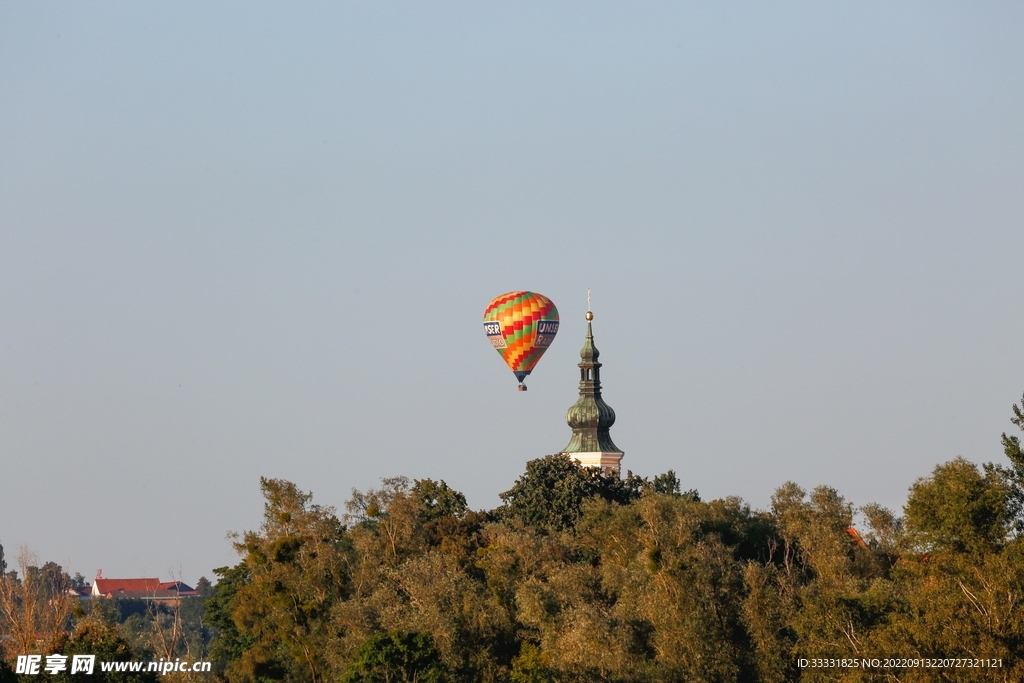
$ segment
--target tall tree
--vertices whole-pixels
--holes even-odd
[[[242,562],[232,567],[221,567],[213,570],[218,580],[211,595],[204,602],[206,618],[215,632],[210,648],[209,656],[217,674],[224,675],[231,663],[242,660],[244,653],[254,645],[255,639],[249,629],[240,629],[233,618],[238,601],[238,592],[252,581],[252,573],[246,564]]]
[[[498,511],[504,518],[517,521],[527,526],[560,530],[572,528],[582,515],[582,502],[592,498],[600,498],[611,502],[626,503],[639,498],[644,481],[630,474],[624,481],[615,476],[604,476],[597,468],[585,468],[565,454],[556,454],[529,461],[524,474],[518,478],[513,487],[500,495],[505,505]]]
[[[72,598],[67,594],[72,581],[59,565],[49,562],[41,567],[37,566],[39,560],[26,548],[22,548],[18,557],[18,570],[0,575],[0,623],[4,635],[3,654],[10,661],[19,654],[58,652],[67,639],[67,632],[72,616]]]
[[[937,466],[930,477],[919,479],[913,484],[905,509],[907,529],[912,538],[922,550],[983,553],[997,549],[1002,545],[1012,523],[1011,488],[1003,473],[998,469],[987,467],[984,473],[973,463],[961,457],[950,462]]]
[[[293,483],[275,479],[260,479],[265,500],[263,524],[258,532],[247,532],[234,544],[245,566],[232,574],[236,580],[230,588],[231,594],[217,617],[223,623],[224,611],[229,612],[236,631],[234,647],[242,649],[240,658],[228,664],[226,675],[232,681],[280,680],[322,683],[330,679],[326,655],[331,637],[330,616],[333,606],[344,597],[348,584],[348,540],[333,508],[312,504],[312,494],[300,491]]]
[[[1010,506],[1009,511],[1014,518],[1014,528],[1018,535],[1024,535],[1024,451],[1019,437],[1015,435],[1008,436],[1004,431],[1001,439],[1005,454],[1010,462],[1010,474],[1009,479],[1011,487]],[[1024,396],[1020,406],[1013,405],[1011,423],[1024,432]]]

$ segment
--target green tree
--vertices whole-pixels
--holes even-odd
[[[346,503],[345,521],[370,534],[362,534],[362,540],[371,542],[372,547],[360,548],[364,552],[379,553],[388,558],[392,564],[397,564],[405,557],[420,551],[424,542],[422,527],[424,519],[432,516],[431,501],[412,493],[409,478],[402,476],[383,479],[381,489],[371,489],[364,493],[353,489],[351,498]]]
[[[488,572],[511,602],[525,642],[512,670],[520,680],[592,681],[738,681],[751,664],[749,643],[741,617],[743,578],[736,547],[722,540],[746,537],[741,529],[724,530],[731,515],[741,516],[750,510],[732,501],[720,507],[669,494],[647,494],[624,506],[594,496],[583,504],[582,514],[572,533],[539,535],[527,528],[506,533],[501,555],[493,542],[486,550]]]
[[[876,504],[862,506],[863,533],[853,531],[854,505],[836,490],[823,485],[808,491],[789,481],[774,492],[770,512],[753,510],[737,497],[703,502],[695,491],[684,492],[674,471],[650,479],[606,477],[559,454],[531,461],[495,511],[471,512],[464,496],[441,481],[395,477],[366,492],[353,491],[343,528],[331,509],[319,507],[290,483],[264,479],[264,526],[236,543],[243,561],[222,570],[200,620],[217,632],[210,654],[230,683],[278,680],[292,682],[454,680],[478,683],[584,682],[645,683],[680,680],[705,682],[874,681],[861,670],[798,669],[797,658],[1002,657],[1005,680],[1024,680],[1024,539],[1011,533],[1021,514],[1023,470],[1018,437],[1002,437],[1011,467],[976,466],[960,458],[940,466],[912,486],[902,518]],[[939,680],[944,673],[910,669],[899,674],[905,682]],[[956,680],[988,680],[990,671],[957,671]],[[1014,405],[1014,424],[1024,427],[1024,413]]]
[[[341,678],[342,683],[446,683],[453,680],[430,636],[419,633],[396,633],[392,632],[377,635],[368,640],[356,653],[352,663]]]
[[[871,503],[861,507],[860,511],[864,517],[868,530],[865,537],[868,544],[895,559],[903,542],[903,530],[904,520],[896,515],[889,509],[876,503]]]
[[[956,657],[1002,659],[1002,667],[996,671],[980,669],[951,672],[940,678],[941,672],[908,671],[901,681],[955,680],[959,681],[1024,680],[1024,661],[1019,657],[1024,648],[1024,546],[1016,538],[998,551],[965,553],[941,552],[925,556],[906,554],[893,570],[893,599],[887,604],[885,623],[868,636],[875,656],[894,656],[912,658],[933,658]]]
[[[1002,436],[1002,442],[1004,453],[1010,462],[1008,477],[1011,488],[1009,504],[1009,511],[1014,519],[1014,528],[1018,535],[1024,534],[1024,451],[1019,437],[1014,435],[1009,436],[1004,432]],[[1013,416],[1011,422],[1024,432],[1024,397],[1020,405],[1012,405]]]
[[[930,477],[917,480],[913,485],[904,511],[909,534],[922,550],[981,553],[997,549],[1004,541],[1012,523],[1011,488],[1002,472],[995,468],[987,466],[983,474],[976,465],[962,458],[958,458],[950,462],[937,466]]]
[[[700,501],[700,497],[697,489],[690,489],[684,492],[681,488],[681,482],[673,469],[656,476],[649,482],[644,477],[642,488],[656,493],[684,497],[688,498],[695,501]]]
[[[651,483],[651,489],[656,493],[671,495],[682,495],[681,490],[681,483],[673,470],[668,470],[667,472],[660,475],[655,476]]]
[[[462,680],[492,680],[512,656],[506,654],[509,627],[503,611],[489,603],[476,561],[485,515],[467,511],[463,496],[443,483],[423,479],[412,485],[404,478],[384,479],[382,489],[354,493],[347,505],[352,526],[349,533],[354,553],[351,580],[353,593],[333,610],[333,630],[340,635],[331,656],[336,670],[346,671],[361,647],[380,633],[420,633],[430,637],[446,666]]]
[[[793,482],[788,482],[775,491],[772,497],[772,509],[782,541],[781,562],[786,571],[811,572],[813,576],[840,579],[848,568],[847,563],[853,557],[848,531],[852,523],[853,506],[834,489],[826,486],[816,487],[811,493],[810,499],[806,500],[807,493]]]
[[[617,476],[604,476],[597,468],[585,468],[565,454],[556,454],[529,461],[524,474],[518,478],[513,487],[500,495],[504,505],[498,513],[506,519],[517,521],[527,526],[557,530],[571,529],[581,517],[583,501],[593,498],[600,498],[610,502],[627,503],[640,497],[643,481],[630,473],[624,481]]]
[[[796,585],[792,578],[771,562],[766,563],[748,562],[744,569],[744,593],[742,611],[742,620],[751,642],[753,658],[752,664],[759,680],[768,683],[780,683],[784,681],[800,679],[796,663],[797,634],[794,628],[797,609]]]
[[[88,617],[78,624],[69,642],[60,652],[70,659],[77,654],[95,655],[96,663],[92,674],[78,673],[72,676],[68,670],[55,676],[47,676],[48,680],[61,683],[72,681],[84,683],[154,683],[158,676],[152,672],[103,672],[99,662],[125,662],[138,659],[139,655],[119,633],[117,627],[108,623],[97,617]]]
[[[195,588],[197,595],[183,597],[178,606],[178,614],[181,626],[181,636],[178,654],[185,656],[193,660],[206,660],[209,654],[208,650],[212,635],[206,615],[206,600],[212,596],[214,590],[212,585],[206,577],[200,577]]]
[[[873,551],[850,534],[854,506],[832,487],[818,486],[809,495],[793,482],[787,482],[772,495],[772,509],[780,540],[771,562],[747,567],[745,575],[747,595],[744,601],[744,618],[757,650],[756,666],[764,680],[787,680],[797,675],[792,666],[796,658],[830,658],[866,655],[870,649],[866,636],[884,622],[888,597],[887,584],[877,582]],[[805,669],[800,675],[800,681],[833,680],[833,673]]]
[[[512,683],[547,683],[553,679],[553,674],[545,664],[540,648],[532,643],[527,642],[522,645],[520,652],[513,661],[513,665],[509,677]]]
[[[239,590],[252,581],[251,571],[243,561],[233,567],[221,567],[213,570],[218,579],[211,595],[205,600],[206,618],[214,631],[209,653],[209,657],[217,673],[223,674],[231,663],[241,659],[245,651],[252,647],[255,639],[251,633],[241,631],[236,624],[233,617]]]
[[[321,683],[332,678],[326,655],[331,642],[330,613],[335,604],[344,598],[348,589],[349,541],[333,509],[313,504],[311,494],[303,492],[290,482],[274,479],[260,479],[265,500],[263,525],[258,532],[246,532],[234,546],[242,557],[242,568],[221,573],[222,578],[232,580],[222,593],[211,598],[212,620],[231,640],[215,650],[220,658],[227,652],[241,655],[230,660],[224,672],[229,681],[282,680]]]
[[[459,518],[463,516],[469,511],[465,496],[461,493],[449,487],[444,481],[436,482],[430,479],[415,480],[410,493],[419,506],[421,520],[428,522],[446,516]]]

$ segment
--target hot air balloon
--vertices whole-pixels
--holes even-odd
[[[552,301],[543,295],[527,291],[513,291],[497,297],[486,307],[483,319],[484,330],[489,340],[512,370],[519,382],[519,391],[524,391],[528,388],[523,383],[553,340],[558,330],[559,318],[557,310]]]

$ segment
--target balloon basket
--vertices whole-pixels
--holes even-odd
[[[520,384],[518,387],[518,391],[522,392],[527,391],[527,387],[523,384]]]

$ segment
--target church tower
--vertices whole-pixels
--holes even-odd
[[[572,438],[562,452],[586,467],[599,467],[603,474],[620,476],[620,462],[624,454],[611,440],[610,429],[615,421],[615,411],[603,401],[601,394],[599,352],[594,343],[592,328],[593,314],[589,309],[586,316],[588,322],[585,343],[581,351],[579,399],[567,412],[566,421],[572,429]]]

